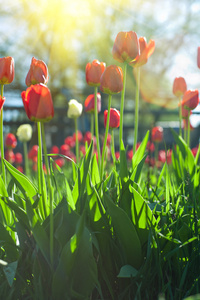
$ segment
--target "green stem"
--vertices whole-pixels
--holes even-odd
[[[95,103],[95,107],[94,111],[95,117],[95,128],[96,142],[97,146],[98,160],[99,169],[100,171],[101,161],[101,154],[100,149],[99,134],[98,119],[98,115],[97,100],[97,93],[98,87],[94,87],[94,91]]]
[[[116,169],[116,162],[115,151],[114,136],[114,130],[112,129],[111,133],[111,137],[112,141],[111,139],[112,145],[111,149],[112,153],[113,163],[114,169]]]
[[[138,133],[138,125],[139,109],[139,96],[140,80],[140,67],[136,68],[137,73],[136,86],[135,103],[135,124],[134,133],[133,154],[136,152],[136,148]]]
[[[108,100],[108,111],[107,118],[106,127],[104,139],[102,154],[101,165],[100,179],[102,180],[103,179],[104,165],[104,159],[106,147],[107,140],[109,128],[110,112],[111,105],[112,95],[109,95]]]
[[[94,134],[94,115],[95,114],[91,113],[91,119],[90,130],[93,138]]]
[[[1,151],[1,159],[2,175],[4,184],[6,184],[6,178],[5,169],[4,160],[3,162],[4,158],[4,147],[3,130],[3,107],[2,107],[0,115],[0,135]],[[4,86],[2,83],[1,88],[1,96],[3,99],[3,90]]]
[[[184,129],[184,139],[186,143],[187,141],[187,127],[185,124]],[[187,125],[188,122],[188,118],[187,117],[185,121]]]
[[[43,184],[46,184],[43,181],[44,176],[43,175],[43,171],[42,154],[42,145],[41,128],[41,122],[37,122],[38,134],[38,147],[39,145],[38,152],[38,161],[39,159],[38,166],[38,187],[39,193],[42,197],[43,210],[44,214],[44,218],[48,217],[47,216],[46,205],[45,201],[45,197],[44,193]]]
[[[53,238],[54,234],[53,211],[53,192],[51,182],[50,174],[50,170],[47,153],[46,141],[45,136],[44,124],[43,122],[41,123],[42,133],[43,148],[44,152],[45,164],[47,172],[47,176],[48,192],[50,203],[50,257],[51,263],[53,266]]]
[[[29,172],[28,159],[27,143],[28,142],[23,142],[24,157],[25,171],[26,176],[29,176]]]
[[[182,138],[182,109],[181,100],[181,96],[179,99],[179,134]]]
[[[119,137],[119,142],[120,150],[122,145],[123,139],[123,115],[124,107],[125,91],[126,78],[127,68],[127,64],[125,61],[124,65],[123,76],[123,88],[121,94],[121,98],[120,115],[120,120]]]
[[[77,118],[74,118],[75,124],[75,129],[76,143],[76,162],[78,165],[79,159],[79,149],[78,134],[78,123]]]

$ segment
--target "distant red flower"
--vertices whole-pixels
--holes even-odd
[[[39,148],[38,145],[33,145],[28,154],[28,158],[34,161],[37,161],[38,149]]]
[[[191,150],[194,157],[196,156],[199,146],[197,146],[191,149]]]
[[[197,89],[195,90],[189,90],[184,93],[182,103],[186,109],[191,110],[195,109],[199,103],[199,93]]]
[[[100,62],[96,59],[91,62],[93,63],[87,63],[85,71],[86,75],[86,81],[88,85],[93,86],[99,86],[100,84],[100,78],[106,67],[106,64],[104,62]]]
[[[119,160],[120,156],[120,152],[118,151],[116,151],[115,154],[116,159]]]
[[[70,150],[70,149],[69,145],[65,144],[64,144],[60,146],[60,154],[67,156]]]
[[[1,110],[5,101],[5,97],[2,98],[1,94],[0,96],[0,113],[1,111]]]
[[[12,164],[15,162],[15,155],[12,149],[10,148],[8,148],[5,152],[5,159]]]
[[[187,91],[187,87],[185,79],[182,77],[177,77],[174,79],[173,86],[173,93],[176,97],[180,98],[179,97],[183,96],[183,94]]]
[[[5,141],[5,146],[6,148],[10,148],[14,149],[17,145],[17,140],[14,134],[10,133],[9,132],[6,136]]]
[[[128,151],[127,152],[127,158],[130,162],[132,160],[133,154],[133,149],[132,149]]]
[[[78,139],[79,143],[83,140],[83,136],[81,131],[78,131]],[[76,140],[76,133],[73,133],[73,138],[75,142]]]
[[[106,145],[109,146],[110,146],[111,142],[111,138],[112,138],[110,133],[108,133]]]
[[[163,128],[161,126],[157,126],[153,128],[152,131],[152,141],[154,142],[158,142],[158,143],[162,141],[163,137]]]
[[[11,57],[2,57],[4,58],[0,58],[0,84],[5,85],[5,84],[9,84],[13,81],[15,72],[14,69],[14,59]]]
[[[147,144],[147,151],[154,152],[155,150],[155,146],[153,142],[148,141]]]
[[[34,122],[40,121],[45,122],[49,121],[53,118],[54,114],[54,110],[53,103],[50,91],[44,84],[35,84],[37,85],[32,85],[25,90],[27,91],[23,91],[21,94],[25,110],[28,117],[31,121],[36,121]]]
[[[123,73],[121,67],[119,67],[115,65],[111,65],[107,67],[103,73],[100,80],[100,89],[103,93],[110,94],[110,95],[118,93],[122,91],[123,87]]]
[[[120,112],[116,109],[111,108],[110,111],[109,129],[118,128],[120,124]],[[106,128],[107,118],[108,110],[105,110],[104,113],[104,125]]]
[[[92,138],[92,133],[89,131],[88,131],[86,132],[85,133],[83,138],[83,142],[86,143],[86,141],[88,145],[90,145]]]
[[[55,145],[51,147],[50,152],[50,153],[55,154],[59,154],[59,147]]]
[[[74,148],[75,146],[75,141],[73,136],[69,136],[65,138],[64,143],[65,144],[67,144],[70,148]]]
[[[64,166],[65,162],[65,159],[61,157],[62,158],[58,158],[54,161],[55,163],[56,164],[60,167],[60,168]]]
[[[84,104],[85,110],[85,112],[91,113],[94,112],[95,106],[95,96],[94,94],[90,94],[86,99]],[[101,94],[99,93],[97,93],[97,108],[98,114],[101,110]]]
[[[24,171],[22,166],[18,165],[16,168],[19,172],[23,173]]]
[[[26,78],[25,82],[27,86],[29,86],[41,83],[44,84],[46,84],[48,80],[48,70],[46,65],[42,60],[38,60],[33,57],[31,63],[30,68],[26,77]]]
[[[22,164],[23,160],[23,157],[21,153],[20,152],[16,152],[18,153],[15,153],[15,164]]]
[[[117,35],[113,46],[112,53],[114,59],[120,62],[128,62],[132,61],[136,58],[139,53],[139,43],[138,38],[136,32],[132,31],[128,31],[130,32],[119,32]]]
[[[140,37],[139,40],[140,54],[137,55],[136,59],[130,62],[130,65],[134,67],[139,67],[147,63],[149,56],[151,56],[153,53],[155,49],[155,41],[151,39],[147,45],[146,38],[144,37]]]
[[[164,150],[160,150],[158,153],[158,160],[164,163],[165,163],[166,159],[166,151]]]
[[[86,152],[85,146],[84,145],[80,145],[79,148],[80,152],[85,156]]]
[[[155,165],[155,158],[153,157],[151,157],[148,155],[145,160],[145,163],[152,167],[156,166]]]

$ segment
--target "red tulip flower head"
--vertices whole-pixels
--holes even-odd
[[[130,65],[134,67],[139,67],[147,63],[148,59],[153,53],[155,49],[155,41],[151,39],[147,45],[146,39],[145,37],[141,37],[140,36],[139,41],[140,54],[137,55],[136,59],[130,62]]]
[[[179,97],[183,96],[183,94],[187,91],[187,87],[185,79],[182,77],[177,77],[174,79],[173,86],[173,93],[176,97],[180,98]]]
[[[27,86],[29,86],[41,83],[44,84],[46,84],[48,81],[48,70],[46,65],[42,60],[38,60],[33,57],[31,63],[30,68],[26,77],[26,78],[25,82]]]
[[[21,153],[19,152],[18,151],[15,155],[15,164],[21,164],[23,161],[23,157]]]
[[[163,128],[161,126],[157,126],[153,128],[152,131],[152,141],[157,142],[161,142],[163,138]]]
[[[134,60],[135,60],[139,53],[139,43],[138,38],[136,33],[132,31],[128,31],[130,32],[120,32],[118,33],[113,46],[112,53],[114,59],[120,62],[128,62],[128,63]]]
[[[94,112],[95,102],[95,96],[96,95],[93,94],[89,95],[86,99],[84,104],[85,110],[85,112],[92,113]],[[97,93],[97,108],[98,114],[101,110],[101,94],[99,93]]]
[[[5,154],[5,159],[12,164],[15,162],[15,155],[12,149],[6,149]]]
[[[50,91],[45,84],[36,84],[36,85],[32,85],[25,90],[27,91],[23,91],[21,95],[26,113],[29,119],[32,121],[39,122],[37,121],[45,122],[49,121],[53,118],[54,114],[54,110],[53,103]]]
[[[14,134],[10,133],[9,132],[6,136],[5,141],[5,147],[7,148],[14,149],[17,145],[17,140]]]
[[[5,101],[5,97],[2,97],[0,94],[0,112],[2,108]]]
[[[189,90],[185,92],[183,96],[182,104],[186,109],[191,110],[195,109],[199,103],[199,94],[198,90]]]
[[[105,69],[106,68],[106,64],[104,62],[100,62],[97,60],[93,60],[92,63],[87,63],[85,71],[86,77],[86,81],[88,85],[93,86],[100,86],[100,80],[101,76]]]
[[[75,141],[73,136],[69,136],[65,138],[64,143],[65,144],[69,146],[70,148],[74,148],[75,146]]]
[[[13,81],[14,77],[14,59],[11,57],[2,57],[4,58],[0,58],[0,84],[4,85],[5,84],[9,84]]]
[[[122,91],[123,87],[123,73],[121,67],[119,67],[115,65],[111,65],[106,68],[101,77],[101,79],[100,90],[105,93],[110,95],[118,93]]]
[[[32,160],[33,162],[37,162],[38,148],[40,147],[37,145],[33,145],[28,154],[28,158]]]
[[[50,152],[50,153],[55,154],[59,154],[59,147],[55,145],[51,147]]]
[[[79,144],[83,139],[83,136],[81,131],[78,130],[77,134],[78,136],[78,140]],[[76,133],[73,133],[73,138],[75,142],[76,140]]]
[[[110,111],[109,129],[118,128],[120,124],[120,112],[116,109],[111,108]],[[107,118],[108,110],[105,110],[104,113],[104,125],[106,128]]]

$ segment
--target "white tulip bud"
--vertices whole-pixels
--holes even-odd
[[[71,99],[68,104],[69,105],[67,115],[70,118],[77,118],[82,114],[83,106],[83,105],[76,100],[75,99]]]
[[[23,142],[25,142],[29,141],[32,137],[32,126],[29,124],[22,124],[24,125],[20,125],[17,130],[17,133],[16,134],[19,140]]]

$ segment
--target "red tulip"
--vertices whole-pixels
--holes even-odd
[[[9,84],[13,81],[14,77],[14,59],[11,57],[2,57],[4,58],[0,58],[0,84]]]
[[[155,150],[155,146],[153,142],[148,141],[147,144],[147,151],[152,152],[156,151]]]
[[[133,149],[132,149],[128,151],[127,152],[127,158],[130,162],[132,160],[133,154]]]
[[[58,146],[55,146],[55,145],[51,147],[50,153],[55,154],[59,154],[59,150]]]
[[[186,109],[191,110],[195,109],[199,103],[199,93],[197,89],[195,90],[189,90],[184,93],[182,103]]]
[[[65,159],[63,158],[59,158],[55,160],[55,164],[57,164],[60,168],[64,166],[65,162]]]
[[[15,162],[15,155],[12,149],[7,149],[5,152],[5,159],[12,164]]]
[[[95,96],[96,95],[93,94],[89,95],[86,99],[84,104],[85,110],[85,112],[92,113],[94,112],[95,102]],[[101,94],[99,93],[97,93],[97,108],[98,114],[101,110]]]
[[[33,145],[31,149],[28,154],[28,158],[34,161],[37,161],[38,149],[39,148],[38,145]]]
[[[86,73],[86,81],[88,85],[93,86],[99,86],[100,84],[100,80],[101,76],[104,71],[106,67],[106,64],[104,62],[100,62],[97,60],[93,60],[92,63],[87,63],[85,71]]]
[[[161,142],[163,138],[163,128],[161,126],[157,126],[153,128],[152,131],[152,141],[157,142]]]
[[[14,134],[10,133],[9,132],[6,136],[5,141],[5,146],[6,148],[10,148],[14,149],[17,145],[17,140]]]
[[[160,150],[158,153],[158,160],[164,163],[165,163],[166,159],[166,154],[165,150]]]
[[[173,93],[176,97],[180,98],[179,97],[183,96],[183,94],[187,91],[187,87],[185,79],[182,77],[177,77],[174,79],[173,86]]]
[[[118,151],[116,151],[115,154],[116,159],[119,160],[120,156],[120,152]]]
[[[86,150],[84,145],[80,145],[79,147],[80,153],[82,153],[84,156],[86,154]]]
[[[34,122],[40,121],[45,122],[49,121],[53,118],[54,114],[54,110],[53,103],[50,91],[44,84],[35,84],[37,85],[32,85],[25,90],[27,91],[23,91],[21,94],[25,110],[28,117],[31,121],[36,121]]]
[[[110,110],[110,114],[109,127],[110,129],[114,128],[118,128],[120,124],[120,112],[116,109],[111,108]],[[105,110],[104,113],[104,125],[106,128],[107,118],[108,110]]]
[[[119,67],[115,65],[111,65],[106,68],[101,77],[101,81],[100,90],[105,93],[110,94],[115,94],[121,92],[123,88],[123,73],[121,67]]]
[[[79,144],[83,139],[83,136],[81,132],[81,131],[78,130],[78,140]],[[76,133],[73,133],[73,138],[75,142],[76,140]]]
[[[21,153],[19,152],[18,151],[15,155],[15,164],[21,164],[23,161],[23,157]]]
[[[73,137],[74,136],[69,136],[65,138],[64,143],[65,144],[67,144],[70,148],[74,148],[75,146],[75,141]]]
[[[139,43],[138,38],[136,33],[132,31],[128,31],[130,32],[120,32],[118,33],[113,46],[112,53],[114,59],[120,62],[128,62],[128,63],[134,60],[135,60],[139,53]]]
[[[144,37],[140,37],[139,40],[140,54],[137,55],[136,59],[131,62],[130,63],[131,66],[135,67],[139,67],[147,63],[149,56],[151,56],[153,53],[155,49],[155,41],[151,39],[147,45],[146,38]]]
[[[92,133],[89,131],[88,131],[84,134],[83,141],[85,144],[87,142],[88,145],[90,145],[92,138]]]
[[[15,168],[22,173],[24,172],[24,170],[22,166],[19,165]]]
[[[0,112],[2,108],[5,101],[5,97],[2,98],[1,94],[0,97]]]
[[[70,151],[70,147],[66,144],[64,144],[60,146],[60,154],[67,156],[69,151]]]
[[[193,148],[192,147],[191,151],[194,157],[195,157],[198,151],[198,147],[200,146],[197,146]]]
[[[48,70],[46,65],[42,60],[38,60],[33,57],[31,63],[30,68],[26,77],[26,78],[25,82],[27,86],[29,86],[41,83],[44,84],[46,84],[48,80]]]

